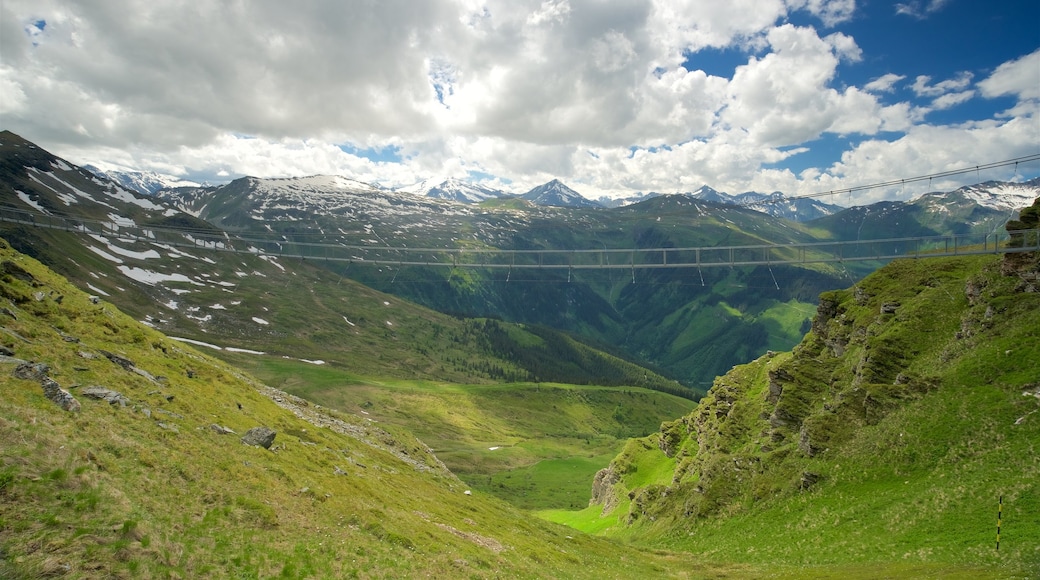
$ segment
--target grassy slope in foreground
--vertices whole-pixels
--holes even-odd
[[[936,577],[953,574],[1027,578],[1040,572],[1040,369],[1040,296],[1035,255],[1018,255],[1018,268],[992,257],[895,262],[848,290],[823,294],[813,330],[792,353],[764,357],[720,377],[696,411],[646,439],[633,441],[602,475],[615,484],[600,491],[600,504],[577,514],[548,513],[550,518],[588,530],[639,539],[652,545],[694,552],[709,560],[799,566],[861,567],[905,576],[913,565],[925,566],[916,573]],[[1002,495],[1004,516],[1000,552],[995,551],[997,505]]]
[[[356,416],[328,411],[265,388],[223,364],[135,322],[105,303],[95,304],[61,278],[0,242],[0,342],[20,358],[48,364],[50,377],[74,395],[83,406],[79,412],[66,412],[45,398],[39,381],[13,378],[14,362],[0,362],[0,578],[30,578],[59,575],[74,578],[163,577],[455,577],[580,577],[683,576],[734,572],[695,564],[690,557],[653,554],[573,532],[536,519],[482,494],[471,495],[414,437],[390,427],[374,426]],[[278,431],[272,450],[243,445],[239,436],[256,425],[266,425]],[[87,398],[82,392],[94,384],[122,393],[129,400],[125,406]],[[105,357],[102,350],[127,358],[134,365],[124,368]],[[213,423],[235,430],[236,434],[219,434]],[[320,428],[302,417],[312,417],[329,426]]]

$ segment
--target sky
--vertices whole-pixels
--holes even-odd
[[[108,0],[102,1],[0,0],[0,129],[8,129],[72,162],[110,169],[152,171],[214,184],[246,175],[266,177],[336,174],[392,188],[455,177],[518,193],[556,178],[588,197],[693,191],[704,185],[733,194],[749,191],[810,195],[1040,155],[1040,1],[903,0],[314,0],[302,3],[279,0]],[[1040,159],[959,176],[821,198],[841,205],[864,204],[992,179],[1013,181],[1040,176]]]

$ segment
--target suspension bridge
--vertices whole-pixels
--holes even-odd
[[[104,221],[64,215],[52,215],[0,206],[0,222],[183,248],[368,265],[500,269],[552,269],[561,270],[686,268],[697,268],[796,265],[866,261],[887,261],[900,258],[924,258],[1040,251],[1040,230],[960,234],[847,241],[829,241],[797,243],[691,247],[617,248],[561,250],[553,249],[443,248],[295,241],[277,237],[181,228],[141,226],[127,220]]]

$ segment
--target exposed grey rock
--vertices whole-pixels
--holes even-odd
[[[154,382],[158,382],[153,375],[146,371],[142,369],[135,366],[132,366],[129,370],[137,374],[142,376],[150,381]]]
[[[44,377],[40,380],[45,396],[65,411],[73,412],[77,412],[81,409],[81,405],[72,395],[60,387],[59,383],[48,377]]]
[[[14,376],[19,379],[40,381],[48,375],[50,367],[43,363],[26,362],[17,366],[13,372]]]
[[[894,314],[900,306],[900,302],[885,302],[880,308],[880,314]]]
[[[594,478],[591,497],[589,505],[604,505],[604,513],[613,508],[617,501],[614,493],[612,493],[613,487],[620,479],[620,475],[616,473],[612,465],[597,472]]]
[[[179,430],[176,425],[166,423],[162,422],[157,422],[157,424],[160,428],[177,433]]]
[[[13,311],[6,307],[0,309],[0,313],[7,315],[16,320],[17,320],[17,316],[16,315]]]
[[[80,351],[76,354],[82,358],[88,360],[92,360],[97,358],[97,356],[92,353],[91,353],[84,351]]]
[[[269,449],[273,443],[276,435],[275,431],[265,426],[258,426],[250,429],[241,439],[242,443],[254,446],[260,446]]]
[[[0,273],[10,275],[24,282],[31,284],[35,282],[34,276],[29,272],[14,262],[10,261],[4,261],[0,266]]]
[[[5,346],[0,345],[0,355],[1,355],[9,357],[13,357],[16,353],[11,349]]]
[[[235,431],[227,427],[215,423],[210,425],[210,429],[217,433],[222,435],[227,434],[235,434]]]
[[[134,364],[131,360],[116,354],[103,350],[99,350],[100,353],[114,363],[129,371],[133,371]]]
[[[800,489],[806,490],[811,488],[817,484],[822,477],[818,474],[810,472],[803,472],[800,479]]]
[[[14,364],[19,365],[26,364],[29,362],[22,359],[16,357],[3,354],[0,354],[0,364]]]
[[[124,407],[130,402],[129,399],[120,393],[100,386],[90,386],[80,391],[82,395],[93,398],[106,401],[110,404],[118,404]]]

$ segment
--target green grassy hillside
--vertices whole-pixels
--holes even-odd
[[[641,388],[623,388],[542,383],[506,383],[490,385],[470,385],[429,381],[382,380],[351,375],[329,365],[317,366],[290,360],[276,360],[240,355],[234,363],[270,385],[327,407],[361,415],[380,425],[392,425],[408,430],[430,445],[442,461],[473,489],[484,491],[525,509],[574,508],[587,506],[589,482],[598,470],[606,466],[628,438],[644,436],[656,430],[663,420],[686,414],[695,404],[690,400]]]
[[[768,355],[720,377],[695,412],[663,425],[660,432],[629,444],[597,478],[596,505],[580,513],[552,513],[547,517],[583,528],[695,553],[710,561],[766,563],[790,567],[814,566],[855,576],[856,570],[910,577],[1033,577],[1040,572],[1040,390],[1040,268],[1035,255],[894,262],[847,290],[824,293],[811,332],[793,352]],[[1004,517],[1000,550],[996,550],[997,508],[1002,497]]]
[[[266,387],[221,362],[139,324],[104,301],[95,301],[37,263],[0,243],[0,343],[5,348],[0,367],[0,578],[199,578],[282,577],[286,578],[529,577],[735,576],[743,569],[706,567],[685,556],[646,552],[540,521],[478,491],[471,494],[418,439],[390,424],[373,424],[361,416],[329,410]],[[277,432],[270,448],[243,444],[239,438],[260,425]],[[108,389],[111,402],[90,397],[96,386]],[[47,392],[67,402],[67,411],[47,398]]]

